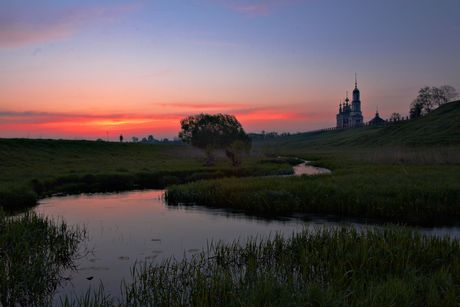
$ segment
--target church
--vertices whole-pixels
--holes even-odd
[[[351,105],[348,96],[348,91],[346,97],[345,102],[339,104],[339,112],[336,117],[337,124],[336,125],[337,128],[346,128],[362,126],[363,124],[363,118],[361,110],[360,92],[357,86],[357,79],[355,75],[355,87],[353,91],[353,99]]]

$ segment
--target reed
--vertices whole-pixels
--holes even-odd
[[[61,281],[63,271],[74,269],[73,261],[78,254],[79,243],[83,241],[86,234],[84,229],[76,227],[69,227],[63,222],[52,221],[30,212],[17,217],[6,217],[4,213],[0,211],[0,305],[7,306],[43,306],[50,305],[55,290]]]
[[[122,284],[123,294],[121,300],[109,299],[101,293],[95,295],[87,294],[85,298],[86,306],[133,306],[351,306],[457,306],[460,300],[460,246],[458,241],[447,237],[427,237],[403,228],[392,227],[363,231],[358,231],[351,228],[338,227],[334,229],[319,228],[314,231],[304,231],[287,238],[277,235],[271,238],[255,238],[242,242],[212,244],[195,257],[178,261],[171,259],[160,264],[139,264],[132,269],[133,282]],[[70,299],[65,306],[72,306]]]

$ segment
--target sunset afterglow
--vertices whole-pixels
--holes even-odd
[[[338,103],[345,98],[345,92],[353,89],[355,71],[358,75],[364,119],[369,120],[377,108],[386,116],[395,111],[407,116],[409,105],[420,87],[427,85],[437,86],[448,84],[460,89],[460,60],[460,42],[456,35],[445,35],[446,30],[460,33],[458,18],[459,1],[385,1],[385,4],[365,1],[314,1],[292,0],[241,1],[235,0],[87,1],[7,1],[0,2],[0,137],[107,138],[116,139],[120,133],[128,138],[152,135],[171,138],[177,136],[180,118],[202,112],[234,114],[249,132],[271,131],[286,132],[306,131],[334,126]],[[436,44],[426,43],[429,38],[436,38]],[[429,16],[444,16],[434,20]]]

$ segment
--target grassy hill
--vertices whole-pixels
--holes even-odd
[[[385,145],[402,146],[460,145],[460,101],[456,101],[444,105],[422,118],[413,121],[396,123],[391,125],[374,127],[370,126],[358,128],[343,130],[303,133],[275,139],[272,141],[264,142],[268,145],[273,142],[273,145],[278,146],[290,147],[294,146],[298,148],[303,147],[314,147],[359,146],[364,147]]]

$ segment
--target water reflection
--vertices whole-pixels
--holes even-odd
[[[122,279],[129,281],[130,269],[137,261],[160,261],[170,257],[180,258],[196,253],[213,241],[231,242],[237,239],[244,240],[249,236],[268,236],[275,233],[290,235],[305,228],[315,229],[319,225],[335,226],[343,225],[343,221],[322,218],[288,217],[272,219],[249,216],[239,212],[199,207],[166,206],[163,197],[164,191],[140,191],[115,194],[97,194],[49,198],[42,201],[35,211],[48,216],[63,218],[69,224],[85,225],[89,238],[86,246],[92,251],[88,256],[77,261],[78,272],[69,272],[70,279],[57,294],[83,294],[89,286],[97,287],[102,281],[107,292],[116,297],[119,296],[120,283]],[[460,232],[458,228],[421,229],[430,234],[448,233],[460,238]],[[358,228],[379,227],[364,225],[355,221],[347,221],[346,223]]]
[[[293,167],[294,175],[294,176],[298,176],[307,175],[309,176],[314,175],[331,174],[331,170],[324,168],[312,166],[309,161],[304,161],[304,162]]]

